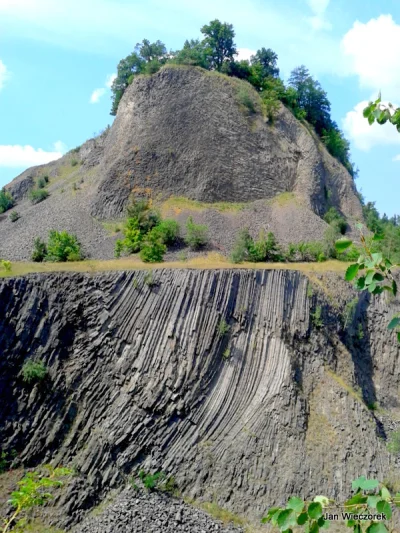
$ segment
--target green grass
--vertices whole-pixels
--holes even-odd
[[[296,203],[297,205],[298,200],[296,196],[293,192],[284,192],[277,195],[273,198],[269,200],[268,201],[269,204],[274,205],[285,206],[291,203]]]
[[[158,263],[154,264],[144,263],[137,256],[108,260],[90,260],[62,263],[13,262],[9,272],[0,269],[0,278],[5,277],[23,276],[32,273],[67,272],[84,272],[93,273],[109,271],[137,270],[170,269],[178,268],[185,269],[219,269],[286,270],[296,270],[311,276],[313,273],[332,272],[344,273],[350,264],[334,260],[318,263],[248,263],[234,264],[220,254],[213,253],[202,255],[189,260]]]
[[[195,211],[200,212],[209,209],[213,209],[220,212],[237,212],[245,209],[248,204],[243,202],[244,203],[219,202],[211,203],[201,202],[196,200],[192,200],[184,197],[176,197],[172,196],[161,204],[160,208],[163,216],[166,215],[172,211],[176,215],[185,210],[190,211]]]

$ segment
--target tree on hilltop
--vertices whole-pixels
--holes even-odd
[[[206,53],[211,69],[221,71],[224,63],[233,61],[234,57],[237,53],[236,45],[234,42],[235,33],[232,24],[222,23],[216,19],[201,28],[201,31],[205,37],[203,41],[206,47]]]

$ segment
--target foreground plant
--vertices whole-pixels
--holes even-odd
[[[312,501],[305,501],[297,497],[291,497],[285,508],[271,508],[263,519],[262,523],[270,522],[278,530],[285,533],[293,533],[294,529],[306,533],[316,533],[329,528],[330,522],[343,521],[344,527],[349,528],[355,533],[389,533],[387,526],[392,517],[392,506],[400,507],[400,492],[393,497],[387,488],[377,480],[369,480],[362,476],[352,482],[352,490],[356,492],[350,499],[343,503],[337,503],[333,500],[321,495],[316,496]]]
[[[382,235],[374,234],[372,238],[367,239],[363,233],[363,224],[357,224],[360,234],[360,238],[363,251],[358,258],[357,262],[350,265],[347,270],[345,276],[346,281],[355,281],[354,287],[359,290],[364,290],[375,295],[387,291],[396,297],[398,290],[397,285],[392,272],[394,267],[399,266],[394,264],[380,252],[376,253],[372,252],[372,243],[382,240]],[[398,340],[400,341],[400,314],[395,314],[387,327],[391,330],[396,330]],[[352,241],[347,239],[339,239],[335,244],[337,251],[342,252],[352,245]]]
[[[27,523],[27,518],[19,519],[22,514],[35,507],[41,506],[54,497],[49,490],[55,488],[60,488],[63,484],[62,479],[72,474],[71,469],[60,467],[55,469],[50,465],[45,465],[43,468],[47,471],[48,475],[42,475],[38,472],[29,472],[17,483],[18,489],[12,493],[8,502],[14,510],[10,518],[3,518],[3,526],[2,533],[6,533],[13,525],[20,527]]]

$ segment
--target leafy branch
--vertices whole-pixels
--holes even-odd
[[[363,233],[363,224],[357,224],[357,227],[360,232],[360,238],[363,251],[358,258],[357,262],[350,265],[346,271],[345,278],[346,281],[355,281],[354,287],[359,290],[364,290],[375,295],[387,291],[394,296],[397,296],[398,288],[392,272],[394,267],[399,266],[394,264],[387,258],[383,257],[382,253],[374,253],[372,250],[372,243],[383,239],[381,235],[375,234],[370,238],[366,238]],[[400,315],[398,314],[393,317],[388,326],[389,330],[396,330],[398,340],[400,341]],[[352,245],[352,241],[348,239],[344,238],[336,241],[335,245],[337,252],[342,252]]]
[[[393,104],[389,103],[386,105],[381,102],[381,94],[379,93],[378,99],[373,102],[369,102],[368,106],[363,110],[363,115],[368,121],[371,126],[375,121],[380,125],[382,125],[389,121],[389,122],[395,126],[398,132],[400,132],[400,108],[396,108]]]
[[[37,472],[29,472],[17,483],[18,489],[12,493],[8,502],[14,510],[12,514],[9,518],[3,518],[3,526],[2,533],[6,533],[23,512],[35,507],[43,505],[50,500],[53,496],[49,489],[57,487],[61,487],[63,483],[60,478],[68,476],[73,472],[70,469],[61,467],[53,468],[50,464],[43,467],[48,471],[48,475],[44,476]],[[17,524],[21,525],[23,521],[19,520]]]
[[[333,515],[329,510],[344,510],[340,513],[347,528],[352,528],[353,533],[388,533],[386,522],[392,518],[392,506],[400,507],[400,492],[393,497],[387,488],[376,480],[369,480],[362,476],[352,482],[352,489],[356,492],[350,499],[341,504],[336,504],[333,500],[321,495],[315,497],[311,502],[303,500],[297,497],[291,497],[284,508],[271,508],[263,519],[262,523],[269,522],[283,533],[293,533],[293,528],[303,527],[303,533],[317,533],[321,530],[328,529],[330,523],[334,520]]]

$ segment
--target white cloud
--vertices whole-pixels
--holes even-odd
[[[42,149],[36,149],[29,145],[22,146],[20,145],[0,145],[0,167],[28,167],[47,163],[54,160],[61,158],[63,154],[61,151],[47,152]],[[57,141],[57,146],[61,142]]]
[[[398,97],[400,90],[400,55],[398,51],[400,47],[400,25],[396,24],[391,15],[382,15],[363,24],[357,20],[342,40],[341,46],[344,54],[350,61],[352,73],[358,76],[361,87],[377,91],[382,90],[382,96],[389,101]]]
[[[396,161],[394,162],[400,161],[400,154],[398,155],[396,155],[392,160],[392,161]]]
[[[98,88],[94,90],[89,100],[91,104],[99,103],[100,100],[103,95],[105,94],[106,90],[105,88]]]
[[[400,136],[396,129],[392,124],[388,123],[384,125],[379,125],[376,123],[369,125],[368,121],[363,116],[363,109],[368,105],[368,101],[362,101],[356,105],[354,109],[347,113],[343,121],[343,129],[348,138],[353,142],[356,147],[363,151],[368,151],[373,147],[379,145],[386,145],[391,144],[396,145],[400,145]]]
[[[257,51],[246,48],[239,48],[237,49],[238,55],[236,56],[236,60],[240,61],[243,60],[250,60],[250,57],[256,54],[256,52]]]
[[[331,24],[326,20],[325,13],[328,7],[330,0],[307,0],[307,2],[314,15],[314,16],[308,19],[309,22],[314,30],[319,30],[326,29],[328,30],[332,28]]]
[[[53,144],[55,151],[63,154],[67,152],[68,150],[68,148],[66,144],[59,140],[60,141],[57,141]]]
[[[107,88],[111,89],[112,85],[114,81],[117,77],[117,74],[113,73],[113,74],[107,76],[106,80],[106,84],[105,82]]]
[[[9,79],[10,75],[10,74],[5,64],[0,59],[0,91],[4,86],[5,82]]]

